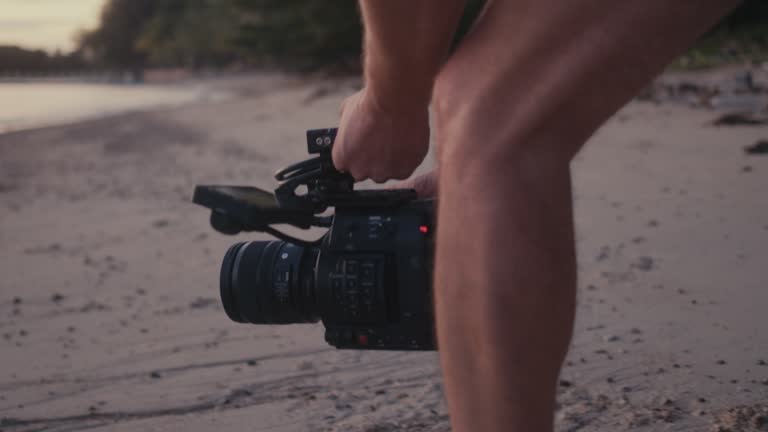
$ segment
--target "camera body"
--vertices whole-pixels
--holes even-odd
[[[315,282],[319,285],[315,291],[325,294],[318,298],[319,309],[328,312],[321,318],[326,328],[325,338],[328,343],[339,348],[418,349],[434,349],[433,316],[430,283],[432,249],[431,232],[433,206],[431,202],[417,201],[399,207],[374,211],[368,208],[338,208],[330,231],[319,249],[315,270]]]
[[[235,322],[258,324],[281,324],[322,322],[325,327],[325,340],[331,345],[343,349],[436,350],[431,282],[433,262],[434,201],[418,200],[413,190],[354,190],[354,180],[333,167],[330,154],[336,133],[335,128],[307,131],[308,152],[318,157],[291,166],[278,172],[276,178],[281,182],[273,194],[256,188],[240,186],[197,186],[193,201],[212,210],[211,225],[221,233],[232,234],[244,231],[259,231],[271,234],[283,241],[237,243],[225,255],[220,276],[221,299],[227,314]],[[301,228],[320,226],[330,228],[319,240],[307,241],[288,236],[272,226],[285,223]],[[335,210],[333,216],[318,216],[331,207]],[[295,190],[306,185],[308,193],[300,195]]]

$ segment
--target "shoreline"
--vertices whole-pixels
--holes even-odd
[[[76,89],[94,93],[85,106],[79,107],[58,106],[53,112],[35,114],[36,118],[9,118],[7,112],[0,120],[0,135],[10,133],[59,126],[73,125],[81,122],[116,116],[180,108],[190,106],[224,102],[249,97],[272,88],[280,88],[292,82],[298,82],[297,78],[287,78],[279,74],[260,73],[255,74],[232,75],[221,77],[195,77],[174,82],[150,82],[138,84],[129,84],[71,81],[0,82],[0,93],[17,90],[23,93],[16,97],[23,97],[30,90],[37,93],[46,88],[54,92],[66,91],[76,97]],[[93,98],[104,99],[103,103],[91,107]],[[126,97],[137,99],[134,101],[124,101]],[[40,107],[50,111],[41,101]]]
[[[157,102],[135,107],[119,108],[58,120],[37,119],[18,125],[4,127],[0,118],[0,135],[43,128],[69,125],[116,116],[151,112],[209,103],[214,103],[254,97],[266,91],[318,81],[344,83],[358,85],[359,78],[348,76],[331,77],[324,79],[315,75],[288,74],[275,70],[236,72],[218,75],[184,73],[183,76],[174,75],[173,71],[159,70],[153,78],[142,83],[112,82],[74,78],[70,80],[58,78],[49,79],[13,80],[0,79],[0,86],[7,84],[35,86],[40,84],[61,85],[73,84],[111,89],[133,89],[143,91],[181,91],[191,93],[190,97],[178,102]],[[689,105],[697,108],[721,111],[733,111],[768,110],[768,66],[729,64],[718,68],[686,71],[668,70],[655,79],[653,83],[637,96],[637,100],[679,105]],[[756,92],[744,88],[747,72],[751,84],[762,90]],[[735,90],[738,94],[730,96]]]

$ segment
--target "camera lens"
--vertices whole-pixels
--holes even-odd
[[[314,288],[314,261],[318,252],[310,248],[304,248],[285,241],[239,243],[231,247],[226,254],[222,265],[220,277],[220,289],[223,306],[229,318],[236,322],[259,324],[276,324],[309,323],[318,322]]]

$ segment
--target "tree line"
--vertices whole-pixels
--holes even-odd
[[[59,52],[50,54],[42,50],[29,50],[14,46],[0,46],[0,75],[14,75],[25,76],[42,73],[51,74],[61,74],[77,70],[85,69],[88,66],[82,57],[75,53],[63,54]]]
[[[330,2],[303,0],[109,0],[102,12],[100,26],[93,31],[83,34],[79,42],[80,50],[101,67],[144,68],[148,66],[197,68],[206,67],[220,67],[235,64],[275,64],[308,69],[332,63],[342,64],[358,57],[361,50],[362,30],[356,7],[356,0],[337,0]]]
[[[312,0],[108,0],[102,11],[99,26],[94,30],[82,32],[78,38],[76,52],[65,55],[48,55],[41,51],[28,51],[10,47],[0,47],[0,74],[14,70],[22,73],[37,70],[57,71],[87,67],[103,70],[140,71],[148,67],[183,67],[192,69],[238,65],[252,66],[275,65],[304,70],[333,66],[351,68],[358,67],[362,48],[362,30],[356,0],[335,0],[331,2]],[[768,32],[763,28],[768,19],[768,0],[747,0],[710,33],[706,40],[746,39],[749,44],[768,49]],[[456,41],[469,29],[486,0],[469,0]]]

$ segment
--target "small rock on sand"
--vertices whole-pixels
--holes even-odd
[[[760,125],[768,123],[768,117],[752,113],[733,112],[735,113],[728,113],[721,116],[714,120],[713,123],[716,126],[758,125]]]
[[[654,259],[650,257],[645,256],[639,257],[637,261],[633,265],[633,267],[639,270],[644,271],[649,271],[653,269],[655,264]]]
[[[212,298],[207,298],[199,297],[190,303],[189,307],[193,309],[200,309],[218,305],[219,303],[218,299]]]
[[[164,228],[170,225],[170,223],[168,220],[164,219],[159,219],[161,220],[157,220],[151,225],[156,228]]]
[[[752,155],[763,155],[768,154],[768,140],[761,140],[750,146],[749,146],[744,149],[745,153]]]

